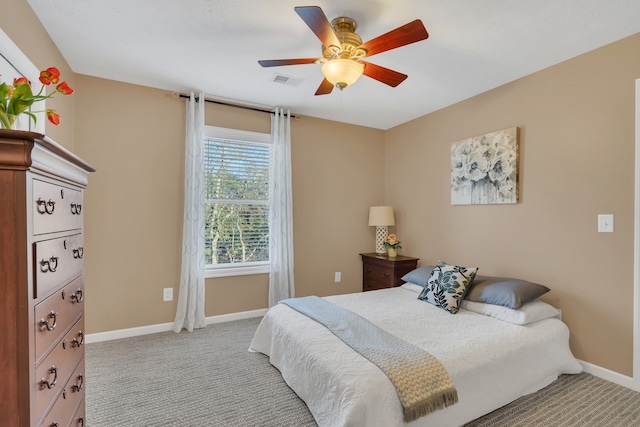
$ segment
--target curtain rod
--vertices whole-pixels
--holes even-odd
[[[274,114],[274,112],[270,110],[257,108],[258,107],[253,107],[244,105],[236,104],[210,99],[205,98],[204,101],[210,103],[226,106],[249,110],[259,112],[265,113]],[[173,92],[172,95],[175,98],[184,98],[188,99],[191,97],[188,95],[176,92]],[[297,120],[301,117],[296,114],[290,114],[290,117]],[[198,101],[200,97],[195,97],[196,101]]]

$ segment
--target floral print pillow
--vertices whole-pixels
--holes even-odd
[[[479,268],[469,268],[458,266],[448,265],[439,261],[437,265],[433,270],[428,280],[426,285],[418,297],[418,299],[428,302],[453,314],[458,312],[462,301]]]

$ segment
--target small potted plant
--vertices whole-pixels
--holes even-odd
[[[387,248],[388,252],[388,256],[393,258],[398,256],[398,248],[402,248],[401,243],[398,239],[396,234],[389,234],[386,239],[384,243],[384,247]]]

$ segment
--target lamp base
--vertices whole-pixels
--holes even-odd
[[[385,242],[388,236],[388,227],[386,226],[376,226],[376,253],[379,254],[384,254],[387,252],[384,246],[384,242]]]

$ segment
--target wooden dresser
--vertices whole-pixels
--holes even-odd
[[[85,425],[84,400],[84,293],[83,192],[93,167],[46,136],[31,132],[0,129],[0,367],[2,374],[0,384],[0,423],[7,426],[80,427]]]
[[[409,272],[417,268],[418,258],[409,257],[405,256],[389,257],[385,254],[366,253],[361,254],[363,265],[363,291],[367,291],[393,287],[400,286],[403,282],[401,278]]]

